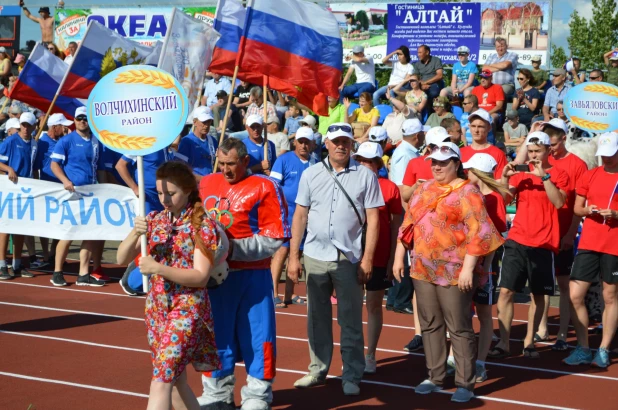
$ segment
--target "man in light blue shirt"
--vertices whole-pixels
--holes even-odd
[[[213,74],[213,78],[206,83],[205,88],[204,94],[202,98],[202,105],[210,107],[217,103],[217,92],[221,90],[226,91],[226,93],[229,93],[231,86],[231,82],[227,78],[222,76],[219,74]]]
[[[403,138],[401,142],[394,152],[391,158],[390,177],[391,181],[395,183],[401,189],[406,168],[409,161],[420,156],[420,149],[423,145],[425,140],[425,132],[429,128],[424,127],[417,118],[412,118],[404,121],[402,125],[402,130]]]

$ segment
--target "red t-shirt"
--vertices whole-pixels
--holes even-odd
[[[506,216],[506,206],[503,197],[499,193],[495,192],[491,192],[490,194],[484,196],[486,209],[488,214],[494,225],[499,233],[503,233],[507,231]]]
[[[497,101],[505,101],[504,92],[501,85],[493,84],[487,89],[480,85],[475,87],[472,91],[472,94],[476,96],[478,100],[478,107],[489,111],[495,108]]]
[[[552,204],[547,195],[541,178],[527,173],[517,173],[510,178],[509,185],[516,188],[517,194],[517,211],[507,238],[526,246],[550,249],[555,253],[559,252],[560,238],[558,215],[558,209]],[[566,192],[568,188],[568,174],[560,168],[553,167],[548,171],[551,180],[557,188]]]
[[[392,243],[391,245],[391,214],[398,215],[403,215],[403,210],[400,192],[396,184],[385,178],[378,178],[378,180],[385,205],[378,208],[379,212],[379,237],[374,256],[373,266],[380,267],[387,267],[390,256]]]
[[[481,153],[485,153],[490,155],[496,160],[497,164],[494,171],[494,179],[500,179],[502,175],[503,168],[508,164],[507,159],[505,153],[497,147],[490,145],[489,147],[484,149],[478,150],[473,149],[471,146],[467,146],[460,149],[462,162],[467,162],[474,154]]]
[[[410,160],[406,168],[404,176],[402,183],[406,186],[412,186],[420,179],[429,180],[433,180],[433,175],[431,169],[431,160],[426,160],[427,156],[422,156]]]
[[[556,161],[551,155],[549,159],[550,164],[565,171],[569,177],[568,187],[566,191],[567,197],[565,204],[562,208],[558,210],[558,214],[560,227],[560,236],[563,237],[569,231],[573,218],[573,212],[575,197],[575,190],[577,182],[588,169],[587,164],[574,154],[570,154],[563,158]]]
[[[610,204],[609,209],[618,210],[618,194],[611,193],[616,189],[618,181],[618,173],[608,173],[601,166],[585,172],[578,182],[576,190],[577,195],[586,197],[588,205],[595,205],[600,209],[607,209],[608,204]],[[608,219],[606,223],[604,218],[597,214],[593,214],[585,218],[578,248],[618,256],[618,221],[614,219]],[[611,203],[609,199],[614,199]]]

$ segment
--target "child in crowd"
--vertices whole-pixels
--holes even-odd
[[[517,154],[518,148],[524,141],[528,133],[528,130],[524,124],[519,123],[519,116],[516,110],[509,110],[506,115],[507,121],[503,126],[505,144],[507,149],[507,156],[511,157]]]
[[[289,139],[294,139],[296,132],[300,126],[299,121],[303,119],[301,108],[294,102],[289,102],[289,109],[290,115],[286,120],[284,128],[283,133],[287,135]]]

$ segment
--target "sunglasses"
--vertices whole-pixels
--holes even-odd
[[[431,153],[439,152],[446,155],[447,154],[456,154],[450,147],[446,146],[439,147],[434,145],[431,149]]]
[[[528,139],[528,141],[529,143],[537,145],[541,145],[540,139],[535,137]]]
[[[79,116],[74,119],[77,121],[82,121],[87,122],[88,120],[86,116]]]
[[[410,80],[410,83],[415,83],[419,81],[417,80],[414,79]]]
[[[596,76],[594,77],[590,76],[589,79],[592,80],[596,80],[600,78],[600,76]]]
[[[463,102],[462,105],[469,105],[473,103],[470,102]]]
[[[527,79],[524,77],[519,77],[517,78],[519,81],[523,81]]]
[[[560,112],[563,112],[565,110],[562,108],[557,108],[556,110]]]
[[[332,125],[328,127],[327,131],[330,132],[335,132],[339,130],[343,131],[344,132],[351,133],[352,131],[352,127],[348,125]]]
[[[465,53],[458,53],[458,56],[466,56],[469,54]]]

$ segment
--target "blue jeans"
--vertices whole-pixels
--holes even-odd
[[[373,93],[373,103],[374,107],[380,104],[380,101],[386,93],[388,86],[383,86]],[[393,97],[397,97],[396,93],[392,90],[391,91],[391,96]]]
[[[343,103],[343,98],[347,97],[348,98],[353,98],[357,91],[359,95],[364,92],[368,92],[372,94],[375,90],[375,84],[369,83],[357,83],[349,86],[345,86],[341,94],[340,99]]]

